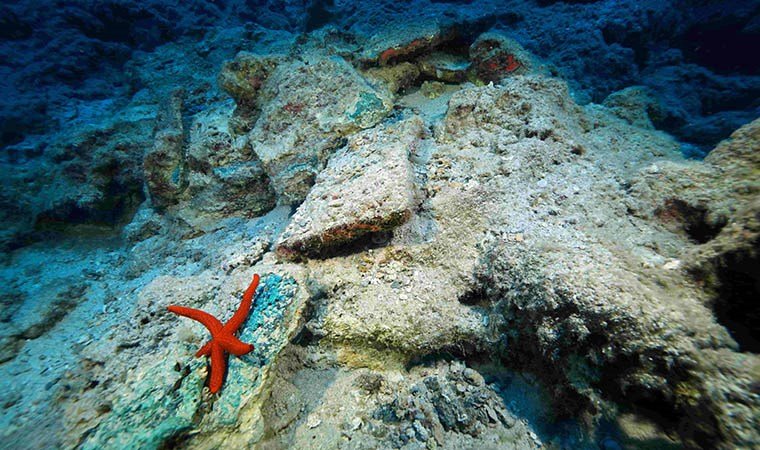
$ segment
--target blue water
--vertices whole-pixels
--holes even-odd
[[[298,33],[330,26],[349,33],[370,34],[384,23],[402,22],[412,15],[441,17],[464,23],[463,31],[505,30],[529,50],[549,61],[558,74],[569,81],[579,102],[600,102],[610,93],[633,84],[651,87],[664,108],[654,122],[657,127],[672,133],[688,144],[683,152],[699,158],[718,141],[760,113],[760,74],[756,56],[760,43],[757,1],[635,0],[566,1],[385,1],[369,2],[331,1],[237,0],[215,1],[65,1],[9,0],[0,5],[0,146],[5,154],[14,152],[29,134],[45,133],[65,125],[75,104],[80,113],[103,100],[122,102],[142,90],[147,80],[130,69],[137,59],[150,59],[151,53],[168,43],[209,40],[224,30],[232,42],[209,42],[211,53],[218,48],[229,55],[255,41],[255,26]]]

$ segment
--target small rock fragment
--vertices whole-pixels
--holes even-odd
[[[452,83],[459,83],[465,81],[470,64],[469,60],[462,56],[439,52],[434,52],[422,58],[418,63],[421,74],[443,82]]]

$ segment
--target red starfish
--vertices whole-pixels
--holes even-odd
[[[219,391],[222,385],[226,369],[226,357],[225,352],[240,356],[248,353],[254,349],[254,345],[241,342],[234,334],[245,321],[251,308],[253,296],[258,285],[260,278],[258,274],[254,274],[253,279],[243,296],[241,304],[230,320],[224,325],[217,319],[206,312],[196,309],[173,305],[167,306],[170,312],[196,320],[205,326],[213,337],[196,353],[196,357],[211,355],[211,370],[209,386],[211,393],[215,393]]]

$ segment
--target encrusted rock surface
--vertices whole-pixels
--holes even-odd
[[[242,51],[231,61],[224,64],[218,76],[218,85],[233,98],[237,105],[230,127],[239,133],[249,132],[255,121],[261,108],[268,100],[260,95],[265,82],[277,66],[284,58],[280,56],[261,56]]]
[[[394,124],[379,126],[351,137],[345,147],[334,154],[327,166],[320,174],[305,200],[295,213],[290,224],[281,237],[276,250],[278,254],[288,259],[296,259],[300,256],[316,256],[368,234],[389,231],[407,221],[412,215],[417,202],[414,185],[414,169],[410,160],[410,155],[425,133],[421,119],[414,117]]]
[[[624,206],[625,188],[608,177],[630,177],[630,168],[589,166],[587,160],[623,151],[635,142],[612,139],[622,127],[612,119],[580,113],[553,82],[518,77],[500,89],[480,89],[477,95],[462,92],[466,103],[452,99],[445,130],[461,153],[471,146],[493,148],[508,159],[505,171],[512,174],[500,185],[498,176],[488,180],[504,202],[497,211],[484,212],[494,236],[485,240],[481,268],[474,271],[481,280],[474,289],[492,302],[502,324],[498,335],[507,347],[505,358],[542,374],[554,388],[554,395],[565,407],[589,402],[584,408],[597,409],[593,386],[612,396],[646,404],[653,401],[682,418],[680,432],[687,445],[699,445],[707,439],[746,447],[757,439],[749,418],[756,414],[759,405],[750,394],[732,400],[720,394],[698,396],[728,382],[718,367],[715,372],[703,371],[704,360],[715,364],[714,351],[723,354],[721,367],[745,367],[748,371],[734,380],[731,389],[747,392],[746,378],[757,369],[757,357],[738,353],[736,344],[709,309],[708,296],[670,261],[682,256],[676,248],[690,248],[685,236],[661,233],[657,221],[632,220]],[[728,180],[752,170],[753,164],[737,165]],[[541,132],[539,117],[552,117],[551,133]],[[745,149],[755,144],[739,131],[737,146]],[[523,125],[513,121],[522,115],[527,116]]]
[[[175,91],[161,108],[158,115],[154,137],[154,143],[151,149],[145,152],[143,163],[143,169],[146,176],[145,183],[152,202],[157,208],[163,208],[176,204],[179,196],[187,186],[187,169],[184,152],[185,136],[186,131],[183,122],[183,91]]]
[[[371,68],[364,72],[365,76],[372,80],[377,80],[384,84],[387,89],[392,93],[396,93],[400,91],[404,90],[412,85],[420,75],[420,70],[416,65],[408,62],[402,62],[402,63],[390,66],[375,67]]]
[[[739,129],[714,149],[702,163],[674,163],[646,168],[633,188],[636,212],[650,217],[669,229],[681,234],[698,245],[683,254],[684,266],[712,295],[717,316],[732,332],[743,348],[755,352],[760,348],[760,334],[755,330],[760,311],[754,299],[758,294],[758,256],[759,252],[758,223],[760,180],[757,175],[760,164],[758,153],[760,146],[760,119]]]
[[[657,100],[651,89],[643,86],[631,86],[620,91],[614,92],[604,99],[603,104],[612,112],[631,124],[641,128],[654,128],[654,123],[659,123],[664,119],[665,115],[662,104]]]
[[[390,26],[383,27],[368,37],[359,56],[360,61],[366,64],[370,63],[382,65],[400,62],[429,51],[446,40],[452,39],[455,35],[451,21],[432,19],[423,19],[418,21],[406,21]]]
[[[24,146],[12,149],[0,162],[4,174],[0,191],[0,219],[3,225],[0,234],[0,249],[14,249],[53,233],[82,225],[107,229],[119,226],[130,220],[132,215],[144,198],[143,189],[144,176],[141,165],[143,150],[151,145],[155,110],[137,102],[122,109],[91,118],[85,114],[68,128],[45,138],[32,139]]]
[[[466,80],[467,76],[467,70],[470,66],[470,62],[466,57],[436,52],[434,52],[420,59],[419,64],[421,75],[450,83],[460,83]]]
[[[231,124],[230,105],[222,102],[196,115],[190,126],[187,148],[187,189],[180,198],[181,202],[176,213],[191,223],[207,222],[230,216],[255,217],[265,213],[275,207],[275,194],[259,160],[248,144],[246,137],[236,135],[230,128]]]
[[[330,155],[341,146],[347,135],[379,123],[391,109],[391,103],[386,93],[374,88],[349,64],[341,58],[319,56],[307,62],[295,62],[279,66],[269,78],[262,90],[273,98],[263,109],[259,118],[249,135],[251,145],[271,180],[280,204],[293,204],[303,201],[320,170],[324,167]]]
[[[232,60],[223,65],[218,77],[219,86],[234,98],[239,107],[251,109],[257,107],[258,95],[267,79],[284,57],[280,56],[258,55],[247,52],[241,52]]]
[[[158,350],[150,360],[139,357],[128,343],[135,339],[154,340],[166,334],[173,321],[166,311],[167,300],[201,308],[221,317],[217,309],[195,304],[191,299],[208,297],[209,290],[231,289],[214,283],[214,277],[207,273],[188,281],[160,276],[144,289],[135,312],[137,322],[147,313],[155,318],[149,330],[136,330],[127,325],[121,328],[108,339],[93,343],[83,350],[92,365],[91,373],[81,374],[99,379],[108,377],[109,366],[117,367],[125,361],[104,361],[101,355],[111,353],[113,348],[123,347],[122,358],[130,358],[133,368],[126,382],[134,384],[130,394],[113,399],[109,420],[98,427],[97,431],[80,444],[82,448],[123,447],[157,448],[169,438],[190,430],[199,419],[209,427],[227,426],[241,424],[240,409],[254,407],[261,395],[261,384],[267,379],[267,367],[282,347],[293,335],[303,303],[303,296],[293,278],[265,274],[256,297],[256,305],[243,328],[240,338],[255,345],[255,351],[239,359],[231,359],[225,387],[229,395],[208,410],[201,394],[205,376],[205,366],[200,360],[190,360],[189,365],[180,362],[195,352],[202,342],[187,339],[193,334],[181,326],[168,337],[180,345],[185,356],[175,354],[170,345]],[[69,413],[75,415],[77,409],[103,402],[102,395],[110,395],[108,387],[85,394],[72,402]],[[239,295],[226,295],[232,305],[239,300]],[[135,427],[144,427],[149,433],[134,433]],[[174,357],[180,358],[172,364],[166,364]],[[166,295],[167,291],[175,295],[171,299]],[[240,286],[233,294],[240,294]]]
[[[276,448],[313,446],[316,441],[325,447],[372,448],[486,448],[490,449],[505,448],[538,449],[542,444],[530,422],[518,418],[505,403],[497,383],[486,383],[480,373],[460,363],[443,361],[419,365],[408,371],[394,361],[376,361],[376,365],[365,366],[362,361],[352,361],[348,355],[336,355],[325,351],[307,352],[295,345],[286,349],[275,367],[276,375],[271,386],[272,392],[287,392],[287,396],[273,396],[270,408],[265,414],[268,433],[262,445]]]

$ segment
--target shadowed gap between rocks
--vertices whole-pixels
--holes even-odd
[[[700,244],[704,244],[714,239],[720,232],[727,223],[726,217],[720,217],[712,221],[708,220],[708,209],[703,205],[692,205],[682,199],[670,198],[665,201],[662,207],[655,210],[655,215],[664,221],[673,221],[679,224],[691,241]]]
[[[718,321],[727,328],[742,350],[747,352],[760,353],[760,308],[757,303],[760,296],[760,241],[755,241],[752,246],[752,251],[737,251],[724,255],[718,263],[716,272],[718,280],[717,296],[713,307]]]
[[[613,423],[596,423],[594,418],[606,417],[604,411],[612,405],[620,409],[616,414],[629,413],[651,420],[665,430],[697,438],[699,442],[714,442],[717,429],[710,435],[697,428],[685,429],[690,424],[680,419],[689,414],[656,390],[649,390],[633,385],[625,387],[621,380],[639,368],[641,360],[659,360],[659,365],[654,369],[657,374],[667,374],[671,389],[692,378],[686,367],[667,367],[655,350],[632,354],[619,353],[601,366],[587,359],[586,351],[617,346],[603,331],[592,330],[580,346],[569,345],[557,350],[558,354],[551,356],[540,353],[539,331],[536,317],[522,317],[528,312],[518,309],[505,309],[505,303],[490,298],[485,284],[489,280],[481,280],[459,299],[461,303],[480,310],[491,320],[497,320],[491,331],[494,343],[489,350],[456,355],[465,359],[468,365],[488,367],[490,379],[495,380],[504,374],[525,373],[535,377],[538,388],[544,392],[551,407],[551,422],[548,429],[561,428],[562,424],[581,418],[587,432],[597,432],[605,429],[610,436],[620,436],[620,429]],[[570,303],[550,311],[551,317],[564,318],[580,314],[580,309]],[[660,448],[675,449],[682,446],[656,438],[652,442]],[[601,405],[591,400],[599,394],[604,401]],[[588,389],[593,389],[594,395],[588,397]],[[587,385],[586,390],[577,387]],[[598,319],[588,318],[592,323]],[[603,448],[602,442],[597,442]]]

